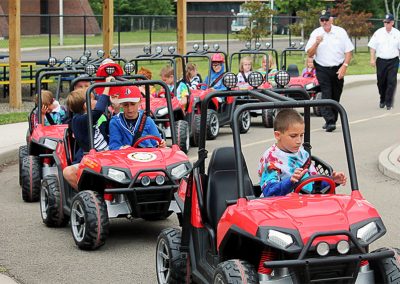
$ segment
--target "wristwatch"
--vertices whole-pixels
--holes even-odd
[[[343,63],[344,66],[348,67],[348,64],[347,63]]]

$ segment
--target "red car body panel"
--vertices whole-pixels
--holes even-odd
[[[33,129],[31,140],[38,141],[39,141],[40,138],[45,137],[59,139],[63,139],[65,130],[68,126],[67,124],[55,125],[44,126],[40,124]]]
[[[315,77],[291,77],[288,86],[290,87],[294,87],[299,86],[303,87],[306,85],[310,83],[314,83],[317,85],[319,84],[317,78]]]
[[[131,169],[130,170],[133,177],[139,170],[145,169],[158,168],[165,169],[166,167],[174,164],[188,161],[187,156],[181,151],[177,145],[174,145],[170,148],[136,148],[130,147],[126,149],[113,150],[100,152],[96,152],[95,150],[91,150],[88,154],[84,156],[79,166],[78,173],[78,181],[81,177],[82,173],[85,168],[88,168],[96,172],[100,173],[102,167],[107,167],[105,166]],[[142,175],[147,175],[152,178],[159,174],[163,174],[160,172],[147,172]]]
[[[348,231],[351,225],[371,218],[380,217],[377,211],[368,201],[364,200],[359,192],[354,194],[348,195],[334,194],[330,195],[301,195],[292,193],[282,197],[261,198],[247,201],[243,207],[237,204],[228,207],[218,224],[217,241],[218,248],[225,235],[231,226],[236,225],[243,230],[253,235],[255,235],[259,227],[276,227],[297,230],[305,244],[313,233],[317,232],[326,232],[338,230],[344,230]],[[337,243],[338,240],[347,238],[343,236],[330,236],[326,238],[317,238],[318,242],[323,239],[329,243]]]

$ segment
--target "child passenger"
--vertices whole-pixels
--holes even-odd
[[[110,130],[110,150],[124,149],[133,145],[134,138],[138,139],[143,136],[151,135],[161,138],[161,136],[154,121],[149,117],[144,117],[144,111],[139,111],[140,103],[142,96],[138,87],[134,86],[121,87],[120,94],[118,98],[118,103],[123,107],[123,112],[116,115],[111,119],[109,128]],[[163,139],[159,145],[156,140],[144,140],[139,146],[147,148],[158,147],[166,147],[166,143]],[[141,128],[142,118],[145,119],[143,128]]]
[[[317,174],[315,167],[311,164],[308,169],[306,166],[309,161],[309,153],[302,147],[304,132],[304,121],[301,115],[295,109],[282,109],[277,115],[274,122],[274,135],[277,142],[266,150],[260,159],[258,173],[260,180],[260,184],[262,191],[262,196],[266,197],[273,196],[283,196],[294,190],[293,185],[308,176]],[[345,185],[347,179],[343,172],[334,172],[331,176],[336,183]],[[311,193],[313,184],[311,183],[302,188],[306,191]]]
[[[237,74],[238,84],[244,84],[248,82],[248,77],[252,70],[252,58],[249,56],[245,56],[247,57],[243,57],[240,61],[239,73]]]
[[[195,90],[197,89],[197,86],[200,82],[201,84],[201,77],[199,73],[198,72],[196,64],[192,63],[188,63],[186,66],[186,81],[188,84],[190,89]]]
[[[42,124],[46,126],[60,124],[64,124],[67,117],[65,110],[61,107],[58,101],[54,99],[54,97],[51,91],[46,90],[42,90],[41,95],[42,107],[40,112]],[[35,118],[35,119],[35,124],[39,123],[37,118]],[[36,104],[38,104],[38,97],[36,97]]]
[[[225,90],[226,90],[226,88],[222,83],[222,79],[224,75],[224,64],[225,60],[223,55],[219,53],[215,53],[211,58],[211,74],[210,78],[207,76],[204,81],[209,87],[210,88],[218,91]],[[203,90],[207,87],[202,87]]]
[[[171,93],[172,94],[176,96],[180,103],[182,108],[185,109],[186,105],[187,105],[188,101],[189,90],[187,86],[184,82],[180,82],[177,86],[177,90],[174,90],[174,79],[175,81],[174,75],[174,71],[172,67],[170,66],[165,66],[165,67],[161,69],[160,74],[161,79],[167,84]]]
[[[316,77],[316,70],[313,63],[313,58],[309,57],[307,57],[306,62],[306,67],[303,69],[302,73],[302,77],[307,78],[312,78]]]
[[[63,175],[66,180],[74,189],[78,190],[77,181],[77,172],[79,163],[83,157],[83,153],[89,150],[89,139],[94,139],[94,145],[96,150],[99,151],[108,150],[107,135],[103,129],[99,127],[100,120],[109,103],[109,87],[104,88],[103,94],[96,97],[93,93],[91,96],[90,106],[86,105],[86,89],[81,88],[73,91],[68,95],[66,102],[69,110],[74,113],[71,124],[72,132],[76,140],[79,147],[71,166],[67,166],[63,171]],[[92,110],[93,131],[94,137],[92,138],[88,136],[88,119],[87,110],[89,106]],[[110,76],[106,78],[106,82],[109,82],[114,78]]]

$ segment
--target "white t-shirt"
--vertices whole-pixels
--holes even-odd
[[[393,27],[390,32],[387,32],[385,26],[375,31],[369,42],[368,46],[376,50],[376,57],[383,59],[392,59],[399,56],[400,42],[400,31]]]
[[[345,53],[350,52],[355,48],[348,36],[347,32],[342,28],[337,26],[332,25],[329,33],[325,32],[325,30],[321,27],[317,28],[312,32],[305,48],[306,52],[312,47],[316,41],[316,36],[322,36],[323,39],[317,48],[316,53],[314,58],[317,63],[322,66],[327,67],[337,66],[343,63],[345,58]]]

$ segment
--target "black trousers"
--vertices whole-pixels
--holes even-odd
[[[343,90],[344,80],[340,79],[339,81],[337,72],[341,66],[325,67],[318,64],[314,60],[314,65],[316,69],[316,75],[321,88],[322,95],[322,99],[331,99],[340,102],[340,98]],[[338,118],[338,111],[331,107],[321,107],[321,113],[327,124],[335,124]]]
[[[400,58],[396,57],[392,59],[387,59],[377,58],[376,62],[377,74],[377,83],[378,89],[380,96],[380,103],[384,104],[387,106],[393,106],[393,100],[396,89],[397,83],[397,72],[399,65],[399,59]]]

